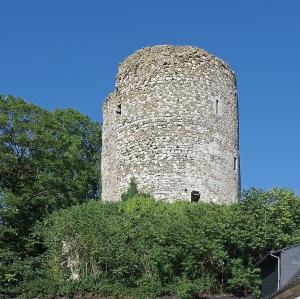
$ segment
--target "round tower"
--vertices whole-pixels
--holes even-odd
[[[140,191],[151,194],[156,198],[172,202],[178,199],[190,201],[202,201],[220,203],[228,203],[237,201],[240,188],[238,122],[238,104],[235,75],[228,65],[213,55],[201,49],[189,46],[168,46],[164,45],[144,48],[129,56],[119,67],[115,91],[105,100],[103,108],[102,153],[102,200],[120,200],[121,194],[128,189],[131,178],[135,178]]]

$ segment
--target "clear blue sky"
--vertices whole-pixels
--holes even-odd
[[[240,140],[242,188],[256,187],[267,189],[276,186],[291,188],[300,194],[300,117],[300,0],[253,0],[249,1],[229,0],[103,0],[0,0],[0,93],[20,96],[31,102],[51,110],[57,107],[72,107],[96,120],[101,121],[101,102],[113,88],[118,63],[137,49],[145,46],[158,44],[193,45],[203,48],[222,58],[230,64],[237,74],[240,111]]]

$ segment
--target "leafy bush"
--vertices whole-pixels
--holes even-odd
[[[121,201],[125,202],[126,201],[132,198],[138,197],[140,196],[144,198],[149,197],[149,198],[151,197],[150,194],[147,194],[139,191],[138,188],[136,179],[133,176],[130,181],[129,187],[127,191],[121,195]]]
[[[128,190],[124,193],[122,194],[121,199],[124,202],[131,198],[135,198],[134,197],[139,195],[139,192],[137,187],[137,183],[135,179],[136,178],[131,178],[130,184]]]
[[[230,292],[238,295],[259,294],[260,275],[254,264],[267,252],[300,241],[300,202],[294,193],[285,190],[275,189],[269,192],[263,192],[259,190],[251,190],[243,194],[241,202],[233,205],[219,205],[208,203],[191,203],[179,201],[172,204],[140,196],[117,203],[90,202],[54,213],[44,224],[43,231],[48,249],[44,274],[40,277],[48,282],[43,285],[54,285],[52,296],[93,295],[131,296],[135,298],[153,298],[160,295],[175,294],[181,298],[195,298],[203,294],[226,293]],[[46,294],[42,287],[35,295]]]

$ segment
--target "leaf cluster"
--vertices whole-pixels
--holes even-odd
[[[243,193],[241,202],[231,205],[219,205],[208,203],[191,203],[179,201],[172,204],[141,196],[131,198],[124,202],[113,203],[91,202],[54,213],[43,226],[47,248],[47,270],[44,275],[54,288],[37,294],[57,296],[93,295],[144,298],[166,295],[176,295],[180,298],[195,298],[209,294],[233,293],[242,296],[251,294],[259,296],[260,274],[255,265],[267,252],[300,241],[300,200],[292,191],[277,189],[266,192],[253,189]]]

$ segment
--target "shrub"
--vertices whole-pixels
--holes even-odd
[[[50,284],[55,285],[55,295],[100,295],[131,296],[135,298],[154,298],[155,296],[176,294],[181,298],[195,298],[199,295],[231,292],[238,295],[259,294],[260,277],[255,264],[267,251],[281,248],[285,245],[299,241],[300,213],[299,199],[290,191],[276,189],[269,192],[251,190],[243,194],[241,202],[233,205],[219,205],[208,203],[191,203],[179,201],[172,204],[166,202],[156,201],[152,198],[140,196],[116,203],[91,202],[54,213],[44,225],[43,232],[48,249],[44,276]],[[69,279],[73,276],[79,275],[77,279]]]
[[[129,187],[128,190],[121,195],[121,201],[124,202],[132,198],[139,197],[139,196],[144,198],[149,197],[149,198],[151,197],[150,194],[143,193],[138,190],[136,179],[133,176],[130,181]]]

